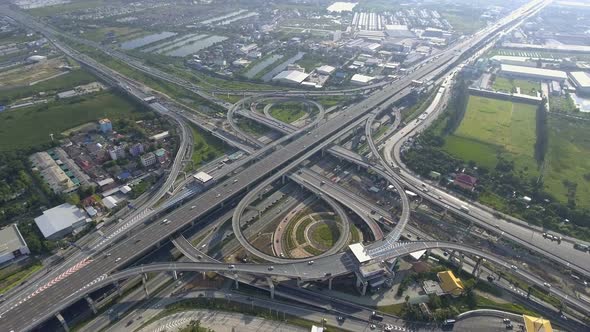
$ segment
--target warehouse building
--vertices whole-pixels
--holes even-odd
[[[522,66],[518,66],[506,64],[501,64],[500,74],[504,76],[511,77],[532,79],[539,80],[546,80],[564,82],[567,78],[567,74],[562,71],[548,69],[538,68],[534,68]]]
[[[30,156],[29,159],[33,167],[32,166],[33,171],[39,172],[39,174],[48,185],[52,191],[58,194],[61,193],[69,193],[78,189],[79,181],[59,159],[52,151],[53,156],[47,152],[37,152]]]
[[[287,70],[281,72],[275,76],[272,80],[275,81],[282,83],[289,84],[299,84],[305,80],[305,79],[310,75],[303,72],[295,70]]]
[[[576,88],[576,91],[580,93],[590,93],[590,76],[585,72],[571,72],[570,71],[569,76]]]
[[[82,209],[68,203],[65,203],[45,211],[44,210],[42,215],[34,219],[36,224],[45,238],[47,239],[54,240],[62,238],[65,236],[82,228],[91,220]]]
[[[352,84],[361,85],[365,85],[367,84],[374,79],[374,77],[358,74],[354,74],[356,75],[353,75],[350,81]]]
[[[29,255],[30,251],[16,224],[12,224],[4,228],[0,229],[0,265],[3,265],[9,262],[11,262],[25,255]]]

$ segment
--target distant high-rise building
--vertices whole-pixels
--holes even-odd
[[[100,127],[100,131],[104,133],[111,132],[112,130],[112,125],[111,121],[107,118],[103,119],[100,119],[99,122]]]

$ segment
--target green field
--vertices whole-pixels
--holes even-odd
[[[536,92],[540,91],[540,83],[533,81],[514,79],[509,79],[502,77],[496,77],[493,83],[492,88],[497,91],[508,92],[508,93],[513,92],[516,87],[518,87],[521,89],[521,93],[533,96],[537,96]]]
[[[58,5],[48,6],[36,8],[28,10],[29,14],[37,16],[48,16],[64,14],[69,12],[81,10],[90,8],[94,8],[104,6],[109,4],[109,2],[104,0],[87,0],[83,1],[79,1]]]
[[[537,165],[534,156],[534,148],[536,140],[536,106],[475,96],[470,96],[465,115],[458,129],[446,139],[445,150],[451,154],[463,160],[471,160],[482,166],[494,168],[499,157],[514,161],[516,170],[523,170],[532,175],[537,176]]]
[[[573,121],[566,119],[553,117],[549,119],[549,146],[547,154],[543,180],[547,191],[552,194],[559,200],[563,202],[567,202],[569,198],[574,199],[577,206],[588,208],[590,207],[590,135],[588,134],[590,130],[590,124],[580,121]]]
[[[94,29],[90,29],[84,32],[82,36],[84,38],[98,42],[104,40],[107,33],[112,32],[114,33],[115,37],[118,41],[123,41],[132,39],[148,33],[147,31],[141,29],[129,27],[104,27],[102,28]]]
[[[0,151],[24,149],[37,145],[50,142],[49,134],[57,134],[69,128],[104,117],[113,119],[124,118],[132,118],[141,116],[141,111],[136,105],[117,95],[107,92],[102,92],[89,96],[69,99],[65,101],[53,102],[46,104],[0,113]]]
[[[270,109],[270,113],[272,117],[283,122],[288,123],[294,122],[304,116],[307,113],[303,110],[307,107],[304,104],[296,102],[285,102],[274,104]]]
[[[222,141],[211,135],[211,134],[202,132],[201,130],[194,125],[191,124],[194,145],[193,146],[193,153],[192,158],[194,165],[195,169],[204,162],[212,160],[222,155],[225,151],[225,149]]]
[[[68,90],[78,85],[86,84],[92,82],[97,81],[96,77],[83,70],[72,70],[70,73],[47,80],[34,85],[3,90],[0,96],[0,102],[4,102],[7,103],[22,98],[27,97],[43,92],[49,94]]]
[[[331,248],[335,244],[339,237],[339,233],[337,227],[333,226],[330,226],[325,223],[321,223],[316,227],[311,235],[313,241],[327,248]]]

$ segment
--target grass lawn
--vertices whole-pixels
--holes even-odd
[[[507,92],[509,93],[513,91],[517,87],[521,88],[521,93],[533,96],[536,96],[536,92],[540,90],[540,83],[533,81],[514,79],[509,79],[502,77],[496,77],[493,83],[492,88],[497,91]]]
[[[445,150],[455,156],[465,160],[474,160],[477,164],[489,167],[495,167],[496,158],[501,157],[514,161],[516,170],[525,172],[532,176],[538,176],[537,165],[534,155],[534,147],[536,140],[536,106],[475,96],[470,96],[465,115],[458,129],[446,139]]]
[[[569,198],[575,200],[577,206],[588,208],[590,207],[590,135],[587,134],[590,130],[590,125],[582,121],[573,121],[561,118],[551,117],[549,120],[549,144],[544,172],[544,184],[548,192],[552,193],[556,198],[563,202],[567,202]]]
[[[225,148],[223,142],[217,138],[213,136],[208,133],[204,132],[191,123],[191,127],[194,141],[192,158],[195,168],[196,168],[203,163],[214,159],[220,156],[225,152]]]
[[[290,123],[295,121],[299,119],[304,116],[306,112],[303,110],[307,108],[303,103],[293,102],[286,102],[282,103],[278,103],[273,105],[270,110],[270,114],[276,119],[286,123]]]
[[[97,81],[96,77],[95,77],[86,71],[82,70],[72,70],[70,73],[47,80],[34,85],[15,88],[4,90],[0,98],[0,102],[8,102],[33,95],[42,92],[50,93],[61,92],[59,91],[70,89],[75,86]]]
[[[85,31],[82,37],[93,41],[99,42],[104,40],[106,34],[110,32],[114,32],[115,38],[119,41],[123,41],[139,37],[147,32],[141,29],[129,27],[104,27],[102,28],[94,29]]]
[[[465,8],[463,11],[455,10],[440,11],[441,16],[447,20],[452,26],[455,31],[466,34],[471,34],[485,27],[485,21],[480,19],[481,11],[477,10],[470,10],[470,8]]]
[[[25,280],[36,271],[40,270],[44,266],[39,262],[35,262],[30,265],[16,272],[12,273],[6,273],[0,272],[0,294],[4,293],[9,290],[13,288]]]
[[[337,227],[331,227],[324,223],[321,223],[316,226],[311,235],[313,241],[324,246],[328,248],[332,247],[337,240],[340,234]]]
[[[549,96],[549,110],[552,112],[561,112],[568,113],[575,112],[577,108],[574,102],[570,96]]]
[[[124,118],[128,119],[141,116],[141,110],[134,104],[119,96],[109,92],[102,92],[84,97],[73,98],[63,101],[52,102],[47,104],[9,111],[0,113],[0,151],[23,149],[50,141],[49,133],[57,134],[69,128],[77,126],[90,121],[95,121],[104,116],[113,119]]]

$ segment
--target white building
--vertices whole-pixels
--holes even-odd
[[[576,88],[576,92],[577,91],[581,93],[590,93],[590,76],[585,72],[570,72],[569,75],[571,80],[574,84]]]
[[[336,68],[332,66],[327,65],[323,65],[317,68],[316,67],[316,72],[320,74],[326,75],[330,75],[334,72]]]
[[[6,263],[23,256],[30,254],[30,251],[16,224],[12,224],[4,228],[0,229],[0,264]]]
[[[152,151],[141,156],[140,159],[141,164],[145,167],[148,167],[155,164],[157,160],[155,155]]]
[[[207,173],[202,171],[193,175],[194,179],[201,183],[202,184],[204,184],[208,182],[213,179],[213,177]]]
[[[354,74],[356,75],[353,75],[350,81],[353,84],[359,85],[363,85],[368,84],[372,79],[373,81],[374,77],[358,74]]]
[[[552,80],[562,82],[567,79],[567,74],[562,71],[548,69],[538,68],[534,68],[522,66],[519,66],[504,64],[501,65],[500,74],[502,75],[512,77],[516,77],[540,80]]]
[[[114,146],[108,150],[110,156],[112,160],[116,160],[120,159],[125,158],[125,147],[123,146]]]
[[[44,211],[42,215],[34,219],[36,224],[45,238],[53,240],[61,238],[75,230],[86,225],[86,222],[90,220],[82,209],[68,203],[63,204],[55,207],[48,210]]]
[[[169,131],[164,131],[164,132],[154,135],[150,137],[150,140],[157,141],[167,138],[169,135]]]
[[[305,80],[305,79],[310,75],[303,72],[298,71],[294,70],[286,70],[276,75],[272,80],[275,81],[282,83],[291,84],[299,84]]]

